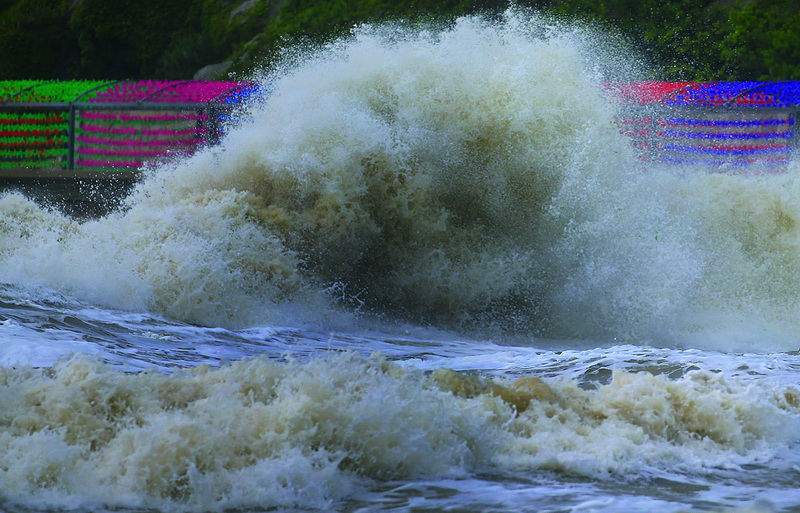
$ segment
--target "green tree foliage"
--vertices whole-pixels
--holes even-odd
[[[237,68],[243,70],[253,65],[254,60],[264,60],[281,45],[290,44],[301,40],[305,43],[320,43],[343,34],[357,24],[402,20],[411,23],[422,21],[435,21],[478,12],[491,13],[507,8],[508,4],[505,0],[400,0],[393,1],[380,0],[288,0],[280,3],[280,7],[268,21],[263,30],[258,36],[256,48],[251,46],[241,48],[237,56],[242,58]]]
[[[289,41],[322,42],[344,33],[356,24],[400,18],[410,23],[427,20],[445,20],[468,13],[496,14],[508,8],[510,0],[168,0],[0,0],[0,78],[189,78],[202,66],[227,60],[236,61],[235,70],[243,71],[268,63],[275,50]],[[514,4],[578,19],[617,31],[657,67],[653,78],[697,80],[733,79],[781,79],[800,78],[800,13],[793,0],[595,0],[516,0]]]
[[[195,3],[191,0],[171,0],[167,2],[116,0],[81,0],[72,13],[69,24],[77,37],[81,54],[80,66],[83,73],[91,77],[128,78],[133,70],[137,75],[151,76],[155,75],[162,55],[170,43],[180,39],[192,31],[199,31],[199,17],[194,15]]]
[[[77,78],[76,68],[78,52],[77,40],[67,26],[69,4],[69,0],[2,0],[0,4],[0,79],[53,78]]]
[[[650,0],[602,0],[598,1],[576,0],[553,0],[552,7],[565,14],[580,13],[596,21],[602,21],[623,32],[652,62],[660,67],[660,78],[679,80],[714,80],[731,78],[731,73],[722,54],[721,42],[728,29],[727,10],[718,0],[696,0],[691,2]]]
[[[779,79],[800,79],[800,8],[794,0],[756,0],[730,11],[731,30],[726,36],[723,51],[729,61],[737,64],[740,76],[750,79],[762,80]]]

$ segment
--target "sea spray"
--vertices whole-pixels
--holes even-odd
[[[552,290],[564,273],[553,272],[553,245],[567,221],[551,214],[553,197],[577,176],[588,175],[591,183],[581,183],[585,194],[602,195],[628,166],[629,151],[616,131],[610,109],[587,66],[580,40],[546,26],[546,20],[516,13],[500,24],[468,17],[439,32],[422,31],[399,35],[387,29],[365,27],[327,53],[308,56],[293,69],[281,69],[273,78],[269,102],[252,110],[253,121],[233,130],[221,146],[159,170],[139,185],[123,213],[83,226],[63,243],[62,262],[42,262],[28,250],[19,250],[5,267],[11,281],[15,272],[36,273],[36,266],[70,269],[71,276],[52,280],[81,294],[89,269],[107,269],[116,276],[130,276],[129,282],[105,288],[107,304],[124,307],[142,304],[180,319],[206,324],[254,322],[252,305],[296,299],[301,292],[334,286],[360,298],[372,309],[445,325],[488,323],[546,330],[552,325]]]
[[[0,279],[9,283],[40,283],[108,307],[157,312],[181,321],[214,326],[270,325],[291,316],[317,323],[338,308],[450,329],[496,335],[514,333],[555,338],[596,338],[663,344],[718,344],[714,334],[735,322],[746,334],[734,347],[752,345],[759,333],[789,333],[762,348],[796,348],[797,280],[794,169],[782,177],[702,177],[677,168],[661,169],[638,162],[615,122],[616,107],[603,88],[609,66],[596,34],[525,11],[509,11],[499,21],[467,16],[437,29],[367,26],[321,50],[299,53],[264,77],[271,97],[249,111],[250,120],[232,129],[220,145],[148,172],[119,212],[84,224],[26,205],[14,194],[0,200],[3,216]]]
[[[697,282],[693,311],[684,316],[686,323],[705,327],[700,332],[708,335],[706,347],[740,351],[775,350],[796,350],[800,345],[797,334],[797,316],[800,311],[797,292],[800,281],[800,214],[798,166],[794,161],[784,175],[740,176],[717,173],[689,176],[663,176],[666,186],[665,203],[693,221],[696,227],[696,246],[702,249],[706,266],[703,279]],[[698,343],[697,337],[692,337],[691,345]]]

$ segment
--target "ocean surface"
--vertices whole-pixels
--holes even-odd
[[[619,108],[601,85],[610,80],[637,79],[640,65],[597,31],[524,12],[510,12],[496,19],[464,18],[441,26],[369,25],[321,48],[294,48],[260,78],[272,91],[268,102],[251,107],[220,145],[146,171],[118,207],[101,216],[81,217],[19,190],[0,194],[0,510],[7,512],[378,512],[565,512],[800,511],[800,163],[779,174],[743,174],[651,165],[639,160],[615,123]]]

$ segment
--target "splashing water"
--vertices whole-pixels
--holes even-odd
[[[730,176],[648,166],[638,161],[615,121],[618,109],[601,84],[631,70],[608,60],[602,34],[521,11],[509,11],[499,22],[469,16],[442,27],[365,26],[323,49],[288,54],[283,64],[261,78],[273,93],[218,145],[146,173],[119,211],[81,223],[13,192],[0,197],[0,411],[0,503],[36,508],[186,511],[286,508],[370,510],[541,508],[551,510],[642,511],[746,506],[745,494],[780,489],[789,508],[800,504],[796,491],[798,396],[796,353],[800,318],[797,165],[781,176]]]
[[[254,108],[253,121],[234,130],[220,146],[157,171],[140,184],[123,212],[81,226],[6,196],[3,211],[11,230],[2,249],[4,280],[33,279],[119,308],[152,309],[181,320],[210,325],[239,325],[271,321],[268,305],[324,301],[334,292],[373,311],[440,326],[511,330],[553,337],[664,337],[737,321],[794,328],[799,304],[793,293],[797,278],[794,173],[781,182],[735,177],[672,177],[640,169],[614,123],[614,107],[603,94],[579,30],[562,30],[516,14],[500,25],[469,17],[440,32],[400,32],[386,28],[363,28],[348,39],[269,78],[273,94],[265,106]]]
[[[696,371],[677,381],[645,374],[616,373],[610,384],[593,391],[582,390],[570,382],[547,384],[534,376],[502,383],[439,369],[427,378],[381,360],[342,355],[306,364],[281,364],[264,360],[243,361],[215,370],[203,367],[168,376],[156,373],[121,374],[83,357],[62,362],[49,373],[6,370],[2,376],[3,435],[0,477],[5,495],[17,502],[28,496],[47,505],[55,489],[85,507],[110,503],[129,508],[171,505],[180,509],[223,509],[258,505],[263,508],[293,504],[324,509],[328,501],[351,494],[368,480],[413,479],[427,476],[456,477],[497,466],[508,471],[551,470],[592,477],[649,472],[677,463],[685,470],[700,470],[731,463],[732,452],[741,463],[758,460],[743,453],[767,451],[768,443],[782,442],[795,426],[789,414],[797,414],[800,396],[796,390],[769,392],[727,383],[721,377]]]

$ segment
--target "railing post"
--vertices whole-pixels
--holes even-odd
[[[208,105],[204,105],[196,111],[199,117],[196,127],[196,132],[204,132],[203,137],[205,146],[211,145],[210,134],[210,117],[209,112]]]
[[[214,144],[214,128],[212,119],[213,115],[212,109],[210,105],[206,104],[201,111],[205,117],[204,121],[205,135],[205,140],[206,146],[210,146]]]
[[[216,145],[219,141],[219,118],[220,112],[216,105],[210,103],[206,105],[207,120],[206,125],[207,129],[206,142],[208,146]]]
[[[659,150],[659,136],[658,132],[659,124],[659,120],[663,114],[663,109],[659,106],[650,109],[650,131],[648,139],[649,148],[648,148],[651,164],[655,164],[660,161]]]
[[[76,122],[76,108],[74,103],[70,102],[69,107],[68,143],[68,156],[67,169],[71,171],[74,170],[75,164],[75,144],[76,136],[75,138]]]

